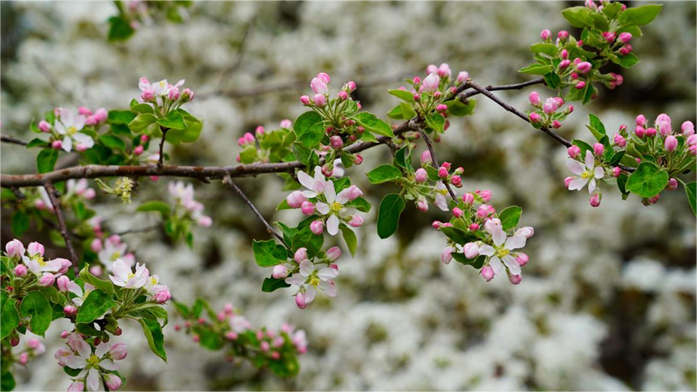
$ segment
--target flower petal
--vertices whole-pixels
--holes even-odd
[[[315,290],[314,286],[308,285],[306,291],[305,296],[305,300],[306,304],[308,304],[312,302],[315,298],[316,294],[316,290]]]
[[[604,177],[605,173],[604,168],[599,166],[595,168],[594,176],[596,179],[600,179]]]
[[[323,281],[328,281],[333,279],[337,277],[339,274],[338,270],[333,268],[328,267],[324,267],[318,271],[318,277]]]
[[[496,275],[499,275],[503,273],[503,266],[500,261],[501,260],[497,257],[495,256],[490,259],[490,260],[489,264]]]
[[[499,247],[505,243],[506,239],[506,234],[503,230],[502,228],[497,226],[491,231],[493,241],[495,246]]]
[[[298,180],[302,185],[311,190],[313,190],[315,181],[310,175],[302,171],[299,171],[297,175],[298,179]]]
[[[323,215],[325,215],[329,213],[330,212],[330,208],[328,204],[321,202],[317,202],[315,206],[318,212],[319,212]]]
[[[332,181],[326,181],[326,183],[324,187],[324,194],[328,203],[330,204],[334,202],[336,198],[336,194],[334,184]]]
[[[119,365],[114,362],[114,361],[110,359],[107,359],[100,362],[100,366],[105,369],[111,371],[117,370],[119,369]]]
[[[90,369],[86,380],[87,382],[87,390],[90,391],[98,391],[100,386],[100,378],[99,371],[95,369]]]
[[[507,255],[503,257],[503,262],[509,270],[510,274],[515,275],[520,275],[521,271],[520,265],[518,263],[515,258],[510,255]]]
[[[343,205],[347,203],[350,193],[349,189],[348,188],[343,190],[336,196],[336,200],[335,201]]]
[[[589,180],[582,178],[576,178],[570,182],[569,185],[569,190],[581,190]]]
[[[596,188],[596,182],[594,178],[590,178],[588,188],[589,194],[593,194]]]
[[[335,215],[331,215],[327,221],[327,230],[329,234],[333,236],[337,234],[339,230],[339,218]]]
[[[505,248],[510,250],[517,249],[524,247],[526,243],[526,237],[522,235],[515,235],[511,237],[509,237],[506,241]]]
[[[306,259],[301,262],[299,268],[300,266],[300,274],[305,277],[307,277],[312,274],[315,270],[315,268],[314,264],[310,261]]]
[[[583,173],[585,169],[583,165],[579,162],[574,160],[571,160],[567,162],[567,166],[572,173],[578,176],[582,174]]]
[[[594,168],[595,158],[593,154],[590,150],[588,150],[586,151],[585,160],[585,164],[587,168],[592,170]]]
[[[493,247],[489,245],[481,245],[479,248],[479,253],[480,255],[489,256],[493,256],[493,255],[495,251]]]

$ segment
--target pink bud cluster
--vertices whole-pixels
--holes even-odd
[[[45,249],[43,245],[37,242],[31,242],[26,249],[21,241],[14,239],[6,244],[5,248],[7,256],[13,261],[14,269],[14,274],[17,278],[21,278],[26,281],[23,285],[37,284],[44,287],[52,286],[58,277],[67,273],[72,264],[69,260],[62,258],[58,258],[50,260],[45,260],[44,255]]]
[[[185,185],[183,182],[178,181],[174,182],[170,182],[168,188],[170,196],[175,203],[174,211],[177,215],[179,219],[187,219],[192,221],[202,227],[210,227],[213,222],[211,217],[203,214],[204,205],[196,200],[195,201],[193,185],[189,184]]]
[[[328,104],[331,106],[345,101],[349,99],[350,95],[356,88],[356,83],[352,81],[345,83],[337,94],[336,98],[332,99],[330,97],[330,88],[331,78],[327,73],[319,72],[316,77],[311,80],[310,86],[315,95],[312,96],[304,95],[300,97],[301,103],[306,106],[322,108]]]
[[[539,94],[535,91],[533,91],[528,98],[531,105],[537,109],[529,113],[528,117],[532,125],[537,128],[546,127],[557,129],[561,127],[561,123],[568,115],[572,113],[574,109],[573,105],[570,105],[562,110],[565,101],[560,97],[551,97],[546,99],[543,104]]]
[[[185,103],[192,101],[194,98],[194,93],[191,89],[187,88],[182,91],[179,90],[185,82],[185,79],[180,80],[174,85],[170,84],[166,79],[158,82],[152,83],[145,77],[139,78],[139,86],[141,93],[137,100],[141,103],[146,103],[152,105],[155,110],[158,110],[160,115],[165,116],[171,111],[178,109]]]

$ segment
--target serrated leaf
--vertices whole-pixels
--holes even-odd
[[[379,166],[368,172],[366,174],[369,180],[373,184],[379,184],[390,181],[395,181],[402,178],[402,172],[396,167],[392,165],[388,164],[384,164]]]
[[[630,176],[627,182],[626,187],[627,190],[643,198],[650,198],[660,193],[665,187],[669,179],[669,174],[652,163],[648,162],[642,162]]]
[[[621,12],[618,20],[621,25],[639,25],[639,26],[648,24],[656,18],[662,9],[662,5],[643,5],[638,7],[629,8]]]
[[[287,258],[287,253],[285,247],[277,244],[274,240],[258,241],[254,240],[253,243],[253,250],[256,262],[261,267],[272,267],[278,264],[285,262]]]
[[[510,229],[515,228],[519,221],[520,217],[522,213],[522,208],[517,206],[510,206],[505,209],[499,213],[499,219],[501,220],[502,228],[505,231]]]
[[[106,314],[111,309],[117,306],[117,305],[108,294],[98,289],[96,289],[91,291],[79,309],[77,314],[76,323],[90,323]]]
[[[286,283],[284,279],[269,278],[265,278],[262,285],[262,291],[265,292],[272,292],[278,289],[289,287],[290,287],[290,284]]]
[[[58,150],[51,148],[47,148],[40,151],[36,158],[37,166],[37,170],[39,174],[45,173],[53,171],[56,162],[58,158]]]
[[[345,242],[353,258],[355,255],[358,243],[356,233],[348,227],[344,225],[340,225],[340,229],[342,233]]]
[[[30,291],[22,300],[20,307],[20,314],[24,317],[30,317],[29,327],[33,334],[43,336],[53,320],[52,315],[52,306],[44,294],[38,291]]]
[[[373,114],[368,112],[360,112],[354,116],[354,120],[360,125],[363,126],[365,130],[376,134],[393,138],[394,136],[391,126]]]

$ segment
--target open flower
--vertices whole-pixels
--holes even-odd
[[[448,206],[447,197],[448,192],[445,184],[440,180],[436,185],[435,191],[435,195],[434,204],[436,206],[443,211],[447,211],[449,210]]]
[[[571,171],[575,175],[574,179],[570,181],[568,188],[570,190],[581,190],[588,182],[588,189],[590,194],[593,194],[597,186],[596,180],[604,178],[605,173],[602,166],[595,167],[595,158],[593,154],[590,150],[587,150],[585,157],[585,166],[581,163],[575,160],[569,161],[568,166]]]
[[[338,269],[330,267],[325,267],[318,269],[311,261],[306,259],[301,262],[299,268],[299,272],[288,278],[284,282],[299,287],[296,296],[301,296],[301,300],[296,299],[299,308],[303,308],[313,301],[316,295],[317,289],[325,292],[328,296],[332,297],[336,296],[336,291],[333,279],[339,275]]]
[[[524,235],[515,235],[508,237],[502,228],[500,222],[495,222],[499,219],[491,219],[485,226],[485,230],[491,234],[493,242],[493,246],[486,244],[482,244],[478,250],[479,255],[489,256],[487,264],[492,268],[495,275],[499,275],[505,272],[503,266],[507,267],[508,271],[511,275],[521,275],[521,268],[512,252],[512,251],[524,247],[527,239]]]
[[[75,147],[78,151],[83,151],[90,148],[94,145],[94,140],[89,136],[80,132],[85,125],[86,117],[82,115],[73,116],[73,115],[69,110],[62,108],[58,108],[58,118],[55,124],[55,129],[63,138],[61,144],[62,148],[67,152],[71,152],[74,143]]]
[[[330,235],[336,235],[339,230],[340,218],[344,220],[350,219],[355,212],[355,208],[346,207],[345,204],[363,194],[357,187],[353,186],[347,188],[336,194],[333,181],[327,181],[324,187],[324,195],[326,199],[326,203],[321,201],[317,202],[315,206],[318,212],[324,215],[330,215],[327,219],[327,230]]]
[[[23,262],[35,275],[42,275],[48,273],[57,273],[62,267],[64,259],[57,258],[57,259],[46,261],[44,258],[44,246],[36,242],[33,242],[28,245],[27,250],[28,257],[25,255],[22,256]]]
[[[126,257],[127,244],[120,241],[120,240],[117,236],[113,236],[105,240],[103,248],[99,251],[98,255],[100,262],[106,266],[111,266],[116,260],[121,259],[128,262],[129,267],[133,265],[135,261],[132,256]]]
[[[302,171],[298,171],[298,179],[301,184],[309,190],[303,191],[302,192],[303,195],[308,198],[312,198],[324,193],[327,184],[332,184],[332,190],[333,188],[333,184],[331,181],[327,181],[321,170],[320,166],[315,167],[315,174],[313,179],[309,174]]]
[[[148,282],[149,272],[144,264],[136,264],[136,273],[131,272],[131,267],[124,261],[118,258],[113,264],[112,270],[113,268],[114,275],[109,275],[109,277],[115,285],[126,288],[141,288]]]
[[[96,391],[102,389],[102,377],[106,377],[111,372],[120,369],[113,359],[123,359],[123,355],[112,355],[112,349],[118,349],[119,352],[124,344],[116,343],[118,344],[101,343],[93,350],[90,344],[85,341],[79,333],[73,333],[68,336],[68,342],[67,347],[60,348],[54,355],[60,366],[66,366],[72,369],[83,369],[76,378],[76,382],[84,382],[88,391]]]

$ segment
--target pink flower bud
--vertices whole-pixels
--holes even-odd
[[[690,121],[684,121],[681,127],[681,131],[685,137],[689,137],[695,134],[695,129],[694,124]]]
[[[294,259],[298,264],[302,262],[303,261],[308,259],[308,253],[306,247],[302,247],[297,249],[294,255]]]
[[[438,171],[438,176],[443,179],[448,177],[448,171],[446,168],[442,167],[440,167]]]
[[[425,169],[421,168],[420,168],[416,170],[415,175],[415,181],[418,183],[422,183],[426,181],[427,179],[427,173]]]
[[[200,336],[196,335],[192,336],[192,341],[196,343],[198,343],[200,340]]]
[[[665,137],[670,134],[672,133],[671,119],[667,114],[663,113],[657,117],[656,122],[657,125],[662,136]]]
[[[576,67],[578,71],[584,74],[587,74],[592,68],[592,67],[591,63],[587,62],[580,62]]]
[[[659,201],[660,197],[660,194],[658,194],[648,199],[648,203],[651,204],[655,204]]]
[[[128,353],[127,348],[127,346],[123,343],[115,343],[110,346],[109,353],[112,359],[117,360],[122,360],[126,358]]]
[[[632,34],[628,32],[624,32],[620,34],[618,38],[620,42],[627,44],[631,39],[632,37]]]
[[[544,41],[548,41],[551,37],[551,31],[547,29],[544,29],[540,34],[541,39]]]
[[[570,182],[574,180],[574,178],[572,177],[566,177],[564,181],[564,184],[567,189],[569,188],[569,186]]]
[[[420,161],[422,166],[426,166],[432,163],[432,158],[430,153],[429,150],[425,150],[421,155],[420,157]]]
[[[586,82],[584,81],[580,81],[576,83],[575,88],[580,90],[581,89],[585,88],[586,84]]]
[[[637,125],[634,131],[635,133],[638,138],[643,138],[645,135],[646,137],[646,130],[641,126]]]
[[[645,127],[647,122],[647,121],[646,117],[642,114],[641,114],[637,116],[635,120],[637,126]]]
[[[68,292],[68,283],[70,283],[70,279],[66,276],[59,276],[56,280],[56,284],[60,292]]]
[[[476,190],[475,193],[481,197],[485,203],[487,203],[491,200],[492,194],[493,193],[489,190]]]
[[[24,352],[19,355],[18,362],[21,365],[26,365],[28,361],[28,353],[26,352]]]
[[[438,106],[437,104],[436,110],[439,112],[443,112],[447,111],[448,108],[447,105],[443,104],[439,104]]]
[[[53,149],[60,150],[62,147],[62,141],[58,140],[54,141],[53,141],[51,145]]]
[[[469,79],[469,75],[468,72],[464,71],[460,71],[456,80],[458,84],[462,83],[468,80]]]
[[[612,170],[612,174],[615,178],[619,177],[621,173],[621,169],[618,167],[614,167]]]
[[[279,264],[275,266],[274,267],[272,271],[272,277],[276,279],[282,279],[288,276],[288,270],[284,265],[280,264]]]
[[[346,84],[347,89],[348,87],[349,92],[356,90],[357,86],[355,82],[353,81],[348,81]]]
[[[470,242],[470,243],[465,244],[463,248],[464,253],[467,258],[472,259],[478,256],[479,254],[479,246],[478,244],[474,242]]]
[[[161,304],[165,303],[171,298],[171,294],[169,290],[162,290],[157,292],[154,296],[155,302],[159,304]]]
[[[46,121],[43,120],[38,123],[38,128],[43,132],[47,133],[51,131],[51,125]]]
[[[303,202],[307,201],[307,198],[303,195],[301,191],[295,191],[293,192],[287,196],[286,200],[287,202],[291,208],[299,208],[302,206]]]
[[[567,50],[565,49],[563,49],[560,54],[562,59],[566,60],[567,59],[568,59],[569,54]]]
[[[182,95],[182,99],[186,101],[186,100],[190,101],[188,102],[193,101],[195,93],[194,95],[194,93],[191,89],[187,88],[183,91]]]
[[[456,187],[460,188],[462,185],[462,178],[458,175],[453,175],[450,180],[452,184]]]
[[[322,80],[319,78],[313,78],[311,81],[310,86],[314,93],[318,95],[322,95],[327,94],[329,90],[328,89],[327,83]]]
[[[470,231],[475,231],[479,230],[480,226],[478,223],[474,223],[470,225],[469,228]]]
[[[333,149],[338,150],[340,150],[343,146],[344,143],[343,142],[340,136],[332,136],[330,139],[330,143]]]
[[[342,253],[341,249],[339,247],[335,246],[330,248],[326,251],[326,253],[327,259],[331,262],[335,261],[341,257]]]
[[[657,132],[655,128],[650,128],[646,129],[646,136],[649,137],[655,137],[657,134]]]
[[[667,184],[665,189],[669,191],[673,191],[677,190],[678,186],[678,181],[674,178],[670,178]]]
[[[22,264],[18,264],[14,269],[14,273],[16,277],[22,277],[26,275],[27,273],[27,268],[26,266]]]
[[[89,272],[93,275],[97,276],[98,277],[102,275],[102,267],[98,265],[94,265],[89,268]]]
[[[20,258],[25,254],[25,249],[21,241],[17,240],[18,239],[14,239],[8,242],[5,247],[8,256],[12,258]]]
[[[326,98],[324,95],[320,94],[316,94],[314,97],[314,102],[316,106],[322,107],[326,105]]]
[[[304,201],[301,205],[301,210],[303,214],[308,216],[313,215],[315,211],[315,207],[313,203],[309,201]]]
[[[600,143],[595,143],[593,146],[594,153],[597,157],[601,157],[603,155],[604,151],[604,145]]]
[[[77,313],[77,309],[76,307],[72,305],[69,305],[64,307],[64,314],[69,317],[75,316]]]
[[[601,197],[599,193],[596,193],[592,195],[589,201],[589,202],[592,207],[597,207],[600,205],[601,201]]]
[[[614,144],[622,148],[626,146],[626,139],[619,134],[615,134],[613,138]]]
[[[144,147],[141,145],[139,145],[135,147],[133,151],[134,155],[138,156],[142,154],[144,151]]]
[[[494,276],[494,272],[492,268],[488,264],[481,269],[480,274],[485,281],[488,282],[492,280]]]
[[[428,210],[428,205],[427,201],[423,198],[419,198],[417,201],[416,206],[419,211],[423,212],[427,212]]]
[[[304,95],[300,97],[300,100],[303,105],[310,105],[310,97],[306,95]]]
[[[237,340],[238,336],[238,335],[236,332],[232,331],[228,331],[225,335],[226,339],[231,340]]]
[[[455,207],[454,209],[453,207],[453,215],[457,218],[462,218],[460,217],[464,216],[464,212],[459,208]]]
[[[471,193],[465,193],[462,197],[462,201],[467,205],[472,205],[474,201],[474,195]]]
[[[571,63],[571,61],[567,59],[563,60],[559,63],[558,68],[561,70],[565,69],[569,67]]]
[[[606,41],[610,43],[614,42],[615,38],[616,38],[616,34],[612,32],[603,32],[602,35]]]
[[[581,151],[579,147],[575,145],[571,145],[567,150],[568,156],[573,159],[575,159],[580,155]]]
[[[331,82],[331,78],[330,77],[327,73],[322,72],[317,74],[317,79],[318,79],[323,82],[323,83],[328,84]]]
[[[450,263],[452,259],[452,253],[455,249],[451,247],[447,247],[442,251],[441,256],[441,262],[446,265]]]
[[[569,33],[567,31],[563,30],[561,31],[559,31],[558,36],[559,39],[563,41],[564,41],[569,38]]]
[[[512,284],[517,285],[522,281],[522,275],[509,275],[509,280]]]
[[[149,91],[143,91],[140,96],[142,101],[146,102],[150,102],[154,100],[154,95],[153,91],[147,90]]]
[[[424,79],[422,87],[425,92],[430,92],[432,93],[437,91],[440,84],[440,77],[435,73],[431,73]]]
[[[666,137],[664,145],[666,150],[670,153],[676,150],[677,146],[678,146],[678,142],[677,138],[672,135],[670,135]]]
[[[264,135],[265,131],[264,127],[262,126],[257,126],[255,130],[255,135],[258,137]]]
[[[316,235],[320,235],[323,233],[324,227],[324,223],[320,220],[316,220],[311,223],[310,228],[312,233]]]
[[[541,101],[539,94],[535,91],[534,91],[530,93],[528,98],[531,105],[536,107],[540,105]]]
[[[520,252],[516,258],[516,260],[521,267],[525,266],[529,261],[529,257],[527,254]]]
[[[360,197],[364,194],[363,193],[357,186],[353,185],[352,185],[347,188],[348,192],[348,200],[351,201],[355,200],[356,198]]]
[[[562,124],[559,121],[555,120],[552,123],[552,128],[557,129],[559,129],[560,128]]]
[[[105,379],[105,383],[110,390],[113,391],[117,390],[121,387],[122,383],[122,381],[120,377],[115,374],[111,373],[109,373],[104,375]]]
[[[530,121],[533,123],[539,123],[542,119],[541,115],[539,113],[535,112],[531,112],[529,116]]]
[[[54,282],[56,278],[55,274],[50,273],[46,273],[39,279],[39,284],[44,287],[51,286]]]
[[[347,92],[342,90],[337,95],[340,100],[344,101],[348,99],[348,94]]]
[[[296,306],[300,309],[305,309],[307,306],[304,293],[298,292],[295,297]]]
[[[567,109],[568,113],[572,113],[574,111],[574,107],[573,105],[569,105]]]
[[[686,144],[689,146],[697,145],[697,134],[692,134],[694,135],[690,135],[687,139]]]
[[[82,382],[77,381],[70,384],[67,390],[69,392],[83,392],[84,390],[84,383]]]

